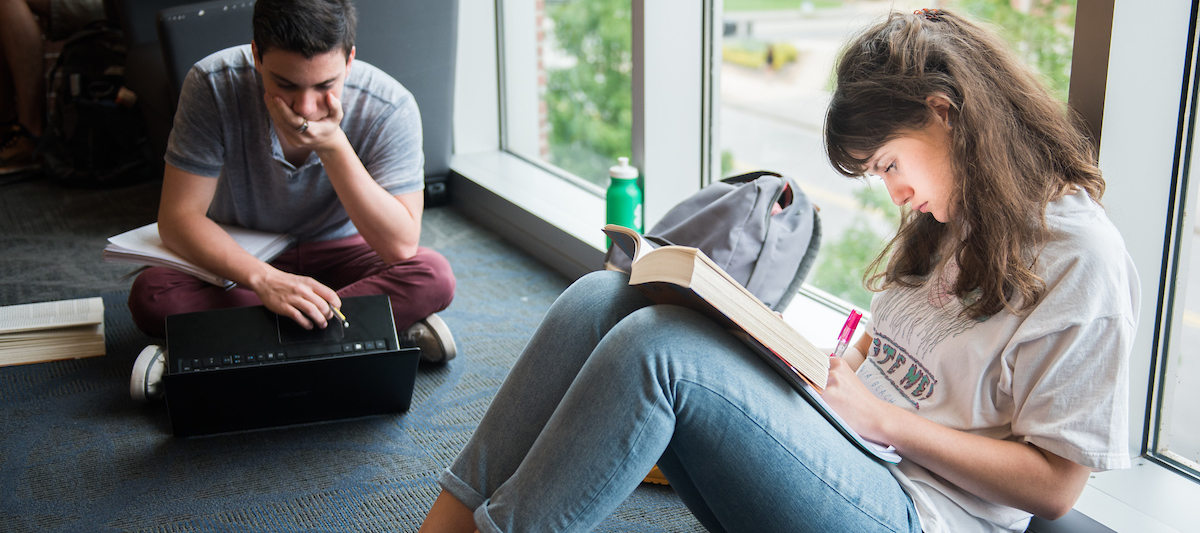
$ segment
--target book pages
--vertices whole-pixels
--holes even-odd
[[[53,301],[0,307],[0,334],[102,323],[103,315],[103,303],[101,297]]]
[[[98,297],[80,299],[44,302],[0,307],[0,366],[105,355],[105,340],[102,299]]]

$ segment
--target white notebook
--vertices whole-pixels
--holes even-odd
[[[157,222],[108,238],[109,243],[103,251],[103,257],[106,262],[131,263],[152,266],[160,266],[172,268],[190,274],[215,285],[228,288],[235,284],[231,281],[216,275],[190,262],[167,248],[159,235]],[[269,262],[289,247],[295,240],[289,235],[258,231],[222,224],[221,227],[244,249],[262,261]]]

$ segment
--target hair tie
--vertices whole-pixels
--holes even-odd
[[[943,13],[937,9],[927,9],[919,9],[914,11],[914,15],[923,16],[926,20],[936,22],[941,22]]]

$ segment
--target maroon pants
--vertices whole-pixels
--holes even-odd
[[[390,298],[397,332],[403,331],[416,322],[447,307],[453,298],[456,280],[445,257],[432,250],[423,247],[410,259],[390,264],[384,262],[359,234],[351,237],[328,241],[301,243],[283,252],[271,265],[286,272],[311,277],[335,290],[340,297],[385,294]],[[142,272],[133,283],[128,302],[135,323],[146,335],[165,338],[165,317],[174,314],[221,308],[261,305],[261,299],[251,290],[238,286],[228,290],[205,282],[188,274],[164,267],[153,267]]]

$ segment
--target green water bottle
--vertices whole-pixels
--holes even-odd
[[[630,228],[642,233],[642,218],[641,213],[642,193],[637,183],[638,169],[628,164],[628,157],[619,157],[617,166],[610,167],[610,182],[606,195],[606,222]]]

